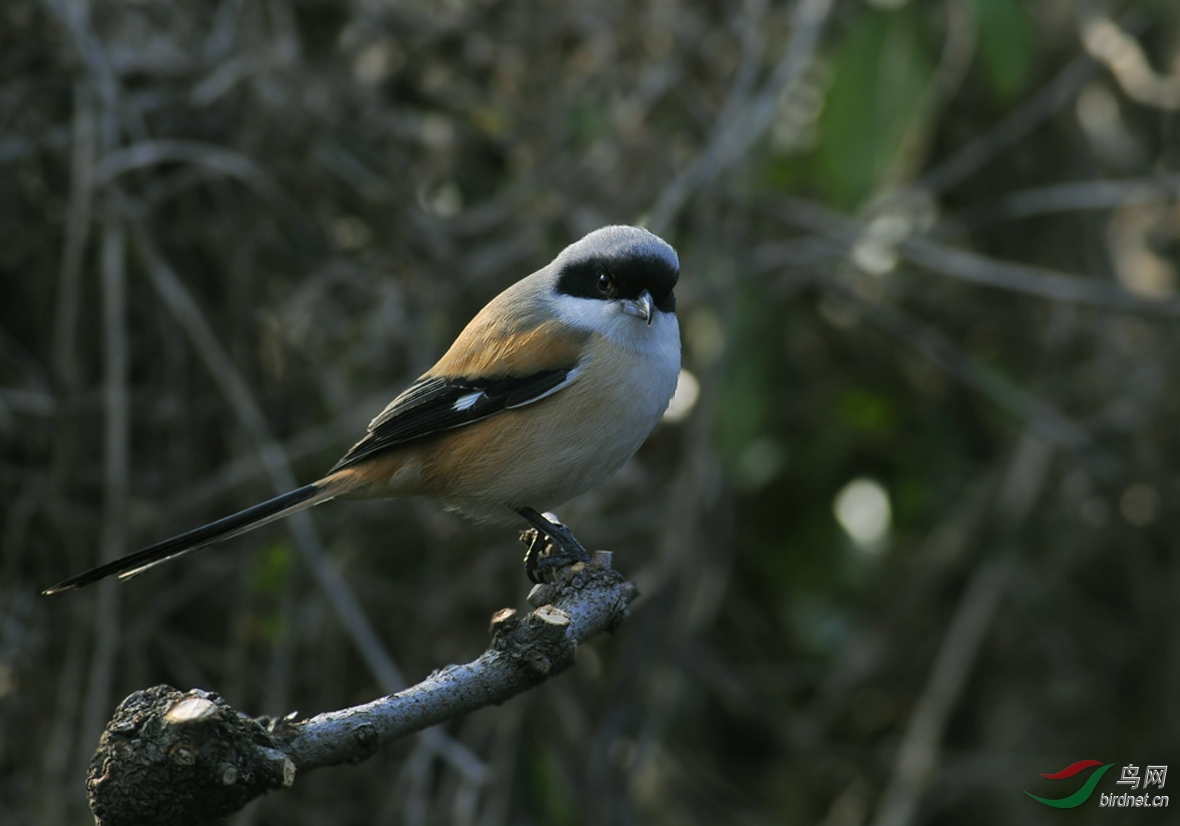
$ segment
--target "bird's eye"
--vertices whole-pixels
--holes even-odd
[[[597,285],[599,291],[604,294],[610,293],[614,287],[614,280],[608,273],[603,273],[599,275]]]

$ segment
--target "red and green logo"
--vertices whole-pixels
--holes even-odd
[[[1026,791],[1029,796],[1040,803],[1053,807],[1063,809],[1077,807],[1086,801],[1092,794],[1101,777],[1115,764],[1104,764],[1096,760],[1082,760],[1072,764],[1058,772],[1049,774],[1041,774],[1045,778],[1051,780],[1062,780],[1070,778],[1094,766],[1102,766],[1097,771],[1093,772],[1083,786],[1073,793],[1063,798],[1053,799],[1040,797]]]

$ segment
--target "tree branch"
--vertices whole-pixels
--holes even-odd
[[[394,740],[492,704],[501,703],[572,666],[577,645],[597,634],[614,630],[626,617],[628,604],[638,595],[637,589],[611,568],[611,554],[599,551],[589,564],[579,563],[558,572],[554,582],[536,586],[527,598],[535,610],[520,618],[513,609],[498,610],[491,620],[492,641],[487,651],[473,662],[445,667],[413,687],[366,704],[297,721],[293,714],[279,719],[252,719],[237,711],[216,694],[195,689],[185,693],[166,685],[133,693],[121,703],[102,736],[86,782],[97,826],[132,826],[136,824],[198,824],[233,813],[268,790],[291,788],[297,776],[318,767],[360,762]]]

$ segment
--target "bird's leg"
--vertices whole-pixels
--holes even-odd
[[[529,531],[521,536],[528,546],[525,558],[526,573],[531,582],[539,583],[543,574],[560,567],[567,566],[577,562],[589,562],[589,556],[584,548],[577,540],[566,526],[550,518],[549,514],[542,515],[532,508],[523,508],[517,511],[532,527],[536,535],[527,539]],[[542,536],[548,539],[548,544],[542,540]]]

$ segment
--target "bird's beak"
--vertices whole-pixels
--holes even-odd
[[[653,316],[653,301],[649,291],[645,290],[635,299],[627,299],[622,302],[622,308],[624,313],[645,320],[650,327]]]

